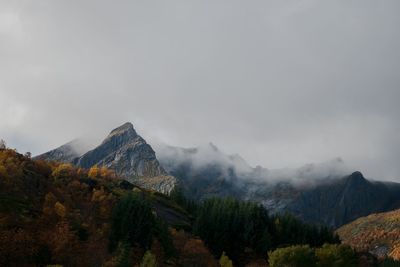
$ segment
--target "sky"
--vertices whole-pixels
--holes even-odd
[[[314,162],[325,162],[338,157],[369,178],[400,181],[400,15],[400,0],[325,1],[313,0],[242,1],[234,0],[106,1],[0,0],[0,137],[21,152],[41,153],[81,136],[89,136],[94,143],[98,142],[114,128],[127,121],[132,122],[139,133],[151,144],[165,143],[173,146],[192,147],[211,142],[227,153],[238,153],[251,164],[272,168],[291,168]]]

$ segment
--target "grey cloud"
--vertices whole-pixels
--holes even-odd
[[[41,153],[82,135],[92,135],[93,143],[97,143],[112,129],[126,121],[132,121],[139,133],[151,143],[162,142],[173,145],[189,147],[212,141],[229,153],[238,153],[253,166],[258,164],[271,168],[298,167],[310,162],[324,162],[340,156],[351,168],[360,170],[369,178],[399,180],[400,141],[398,137],[400,113],[398,102],[400,98],[400,32],[399,1],[227,1],[49,1],[1,1],[0,7],[0,136],[22,152]]]

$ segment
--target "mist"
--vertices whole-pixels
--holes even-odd
[[[228,154],[238,153],[251,166],[261,165],[269,169],[297,169],[309,163],[327,162],[340,157],[351,170],[359,170],[368,178],[399,181],[400,133],[400,60],[399,1],[337,1],[331,2],[310,0],[296,1],[151,1],[0,1],[0,136],[19,151],[40,154],[81,136],[89,136],[91,144],[98,144],[111,130],[127,121],[132,122],[140,135],[150,144],[163,143],[180,147],[194,147],[212,142]]]
[[[155,148],[158,158],[163,166],[168,170],[190,169],[189,173],[199,174],[203,176],[211,169],[217,170],[223,174],[224,179],[235,184],[240,187],[245,187],[247,183],[252,183],[258,185],[267,185],[272,186],[278,183],[289,183],[296,187],[311,187],[337,180],[349,175],[354,171],[341,158],[337,158],[324,162],[310,163],[298,168],[269,169],[267,166],[250,166],[239,154],[229,155],[220,150],[216,145],[211,143],[207,144],[203,144],[195,148],[184,148],[174,147],[163,144],[157,144]],[[200,179],[200,178],[193,174],[194,179]]]

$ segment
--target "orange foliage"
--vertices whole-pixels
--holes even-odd
[[[120,196],[132,190],[121,187],[121,180],[116,177],[114,172],[104,167],[93,167],[88,172],[83,169],[77,169],[69,164],[62,164],[54,162],[36,161],[23,156],[12,150],[0,150],[0,207],[5,209],[0,209],[0,266],[45,266],[49,264],[59,264],[65,266],[116,266],[118,255],[108,252],[108,244],[111,226],[111,214]],[[171,261],[182,266],[218,266],[217,262],[202,241],[182,231],[172,230],[171,231],[174,245],[177,251],[178,258]],[[132,247],[131,264],[139,264],[144,253],[143,249]],[[163,262],[164,256],[163,247],[154,239],[153,249],[159,263]]]
[[[61,202],[56,202],[54,206],[55,213],[61,217],[62,217],[62,218],[66,216],[66,210],[65,206],[60,203]]]
[[[118,198],[110,192],[108,188],[117,187],[120,179],[104,180],[98,179],[94,184],[88,180],[87,171],[75,169],[72,165],[32,160],[19,154],[12,150],[0,150],[0,209],[4,205],[5,209],[0,210],[0,266],[41,266],[51,263],[55,263],[67,266],[100,266],[112,258],[107,249],[110,227],[109,223],[112,209]]]
[[[171,229],[171,233],[173,238],[175,248],[177,249],[179,254],[180,254],[179,261],[182,266],[202,266],[207,267],[205,266],[215,267],[220,266],[216,260],[210,252],[206,247],[201,239],[195,238],[182,230],[178,231],[174,229]]]
[[[358,251],[373,251],[378,247],[382,247],[384,246],[388,248],[388,256],[389,256],[400,261],[400,210],[395,210],[395,211],[373,214],[358,219],[353,222],[341,227],[337,231],[342,241],[346,244],[348,244]]]
[[[94,167],[91,167],[88,173],[88,175],[89,177],[94,179],[98,177],[100,172],[99,168],[96,166],[92,166]]]

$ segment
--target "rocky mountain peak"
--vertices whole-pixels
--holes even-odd
[[[113,146],[119,146],[127,142],[130,142],[135,139],[139,139],[144,142],[144,141],[137,133],[134,129],[132,123],[128,122],[111,131],[109,135],[104,139],[103,144],[110,142],[111,142]]]
[[[101,144],[85,153],[75,153],[70,143],[42,155],[41,159],[50,159],[54,158],[59,161],[70,162],[80,167],[88,169],[94,166],[104,166],[115,171],[121,177],[133,183],[146,188],[156,190],[163,193],[168,193],[174,188],[176,181],[175,177],[169,175],[160,164],[157,159],[153,149],[135,130],[132,124],[128,122],[111,131],[109,135],[105,138]]]
[[[139,176],[152,177],[160,175],[165,175],[166,173],[158,162],[156,158],[154,150],[146,142],[143,138],[138,135],[134,129],[132,124],[128,122],[113,130],[110,133],[99,146],[81,156],[76,162],[77,165],[85,168],[89,168],[95,165],[108,167],[116,170],[118,174],[124,177],[135,177]]]
[[[127,122],[122,125],[118,127],[111,131],[110,135],[117,135],[126,134],[133,135],[137,135],[136,131],[135,131],[132,123],[128,122]]]
[[[362,173],[358,171],[356,171],[349,175],[346,182],[349,185],[355,186],[362,185],[368,183],[368,182],[364,177]]]

